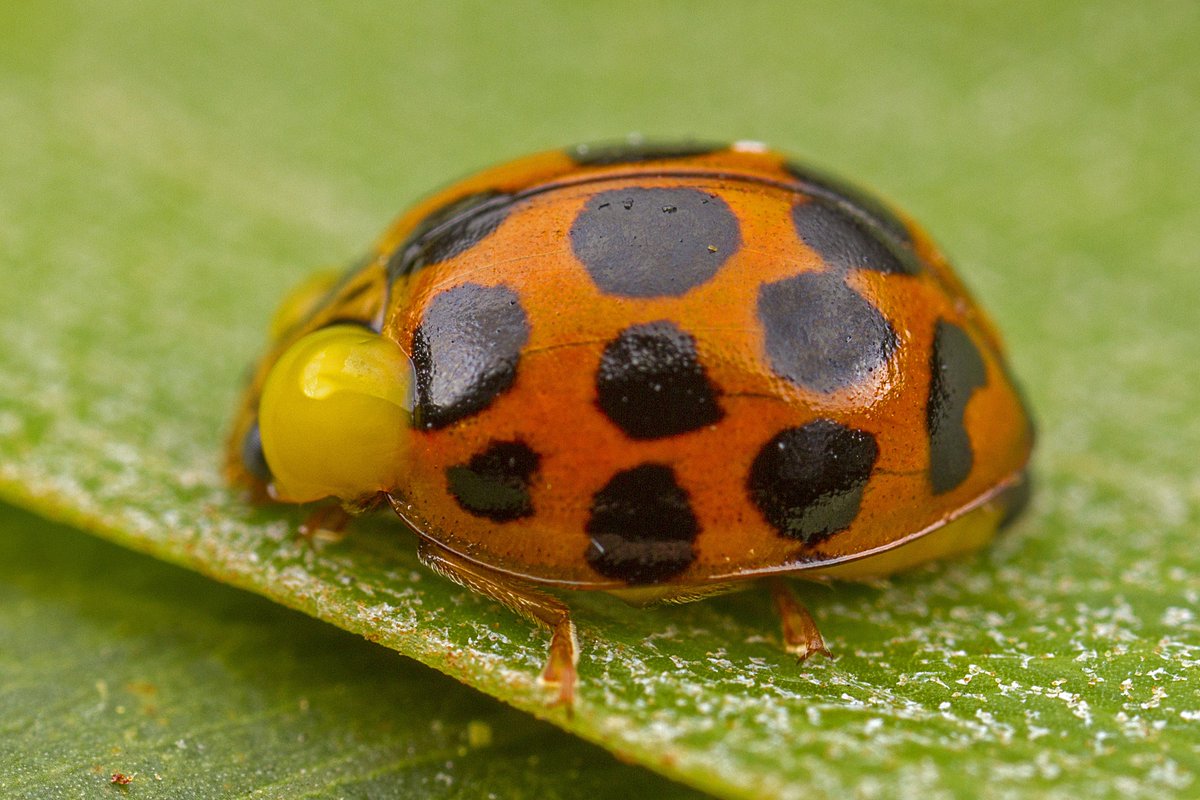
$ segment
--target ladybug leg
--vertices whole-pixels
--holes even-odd
[[[787,651],[797,656],[799,661],[803,661],[815,653],[820,653],[828,657],[832,657],[815,622],[806,607],[799,602],[783,577],[776,577],[768,579],[772,596],[781,620],[784,645]]]
[[[458,584],[498,602],[518,614],[549,629],[551,637],[547,661],[540,677],[541,682],[559,687],[556,704],[565,705],[569,714],[573,705],[578,652],[574,625],[568,607],[561,601],[532,587],[528,583],[488,570],[460,557],[430,540],[423,538],[419,542],[418,555],[421,562],[438,574]]]
[[[327,503],[316,508],[301,525],[299,529],[300,535],[310,542],[324,541],[333,542],[339,541],[345,534],[345,530],[351,518],[351,514],[339,503]]]

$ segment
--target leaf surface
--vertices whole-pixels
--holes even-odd
[[[1191,4],[1012,3],[953,9],[931,2],[880,15],[874,4],[577,4],[566,7],[356,4],[318,10],[271,2],[240,3],[215,17],[204,4],[117,4],[12,7],[0,12],[0,134],[0,496],[124,545],[273,599],[387,646],[652,769],[724,797],[1163,795],[1200,787],[1200,585],[1198,581],[1200,328],[1193,319],[1200,294],[1197,125],[1200,121],[1199,9]],[[983,555],[872,586],[809,587],[804,594],[838,658],[797,665],[782,653],[768,597],[756,591],[680,607],[634,611],[607,597],[573,597],[582,643],[580,702],[572,720],[550,710],[536,678],[547,638],[511,614],[420,569],[409,536],[384,516],[361,523],[341,542],[308,542],[293,535],[303,510],[250,507],[219,480],[220,447],[237,388],[278,299],[313,266],[349,261],[403,205],[452,177],[526,151],[631,132],[667,137],[759,138],[817,159],[897,197],[944,242],[1003,331],[1040,423],[1035,503],[1023,521]]]

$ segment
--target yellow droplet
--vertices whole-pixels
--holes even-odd
[[[287,349],[272,367],[265,382],[259,408],[259,423],[264,453],[272,475],[272,494],[281,501],[306,502],[331,496],[350,501],[395,488],[403,470],[410,435],[412,364],[396,343],[360,326],[336,325],[307,334]]]

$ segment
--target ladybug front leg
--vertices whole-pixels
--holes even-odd
[[[815,653],[821,653],[827,657],[832,657],[815,622],[807,608],[798,601],[785,579],[778,577],[768,579],[772,596],[782,623],[782,632],[785,649],[796,656],[802,662]]]
[[[429,539],[421,538],[418,549],[418,555],[421,562],[438,574],[462,586],[492,599],[529,620],[547,627],[551,632],[551,640],[546,664],[540,677],[541,682],[558,686],[557,704],[565,705],[569,711],[573,707],[578,653],[574,627],[568,607],[561,601],[534,588],[526,582],[484,568],[457,555]]]
[[[332,502],[326,502],[315,509],[300,526],[299,531],[300,535],[309,542],[324,541],[334,542],[342,539],[345,535],[345,530],[352,517],[351,513],[344,508],[340,503]]]

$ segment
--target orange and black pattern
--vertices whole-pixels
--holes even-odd
[[[479,174],[427,200],[389,229],[365,265],[351,275],[304,327],[307,331],[334,320],[358,319],[398,342],[414,370],[413,449],[406,482],[391,492],[417,532],[485,566],[532,580],[578,588],[701,583],[828,565],[895,545],[938,527],[1021,480],[1032,444],[1030,420],[1006,367],[997,334],[923,230],[873,196],[754,145],[593,147],[543,154]],[[253,437],[252,412],[235,436]]]

